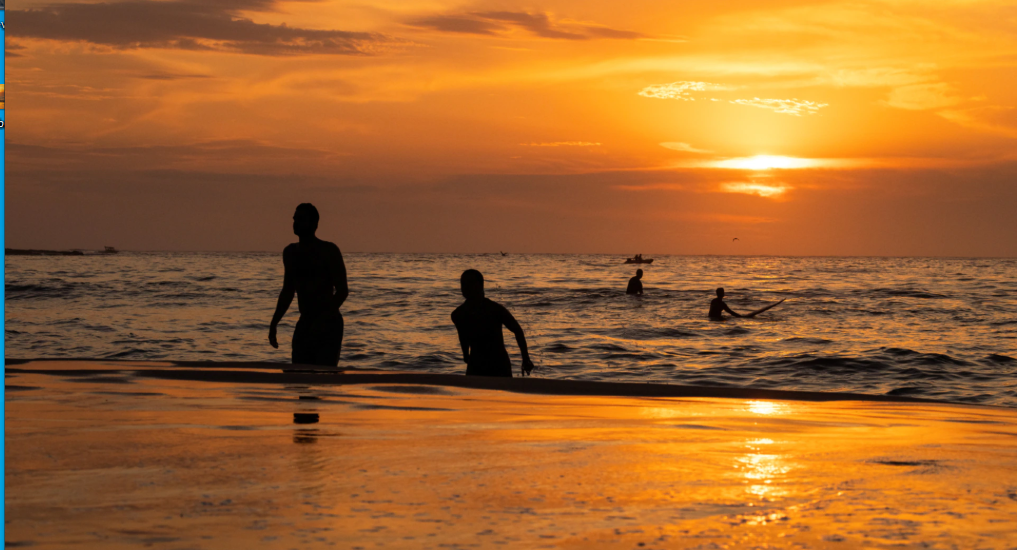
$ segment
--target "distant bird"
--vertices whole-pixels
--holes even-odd
[[[509,254],[500,251],[501,256],[506,256]]]
[[[740,239],[738,238],[734,238],[733,237],[732,242],[737,241]]]

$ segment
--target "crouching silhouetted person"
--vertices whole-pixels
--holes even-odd
[[[514,333],[522,356],[521,374],[526,376],[535,368],[529,356],[524,332],[519,324],[505,307],[485,297],[483,275],[478,271],[470,268],[461,275],[461,289],[466,301],[452,312],[452,320],[456,327],[462,348],[464,362],[468,365],[466,375],[512,377],[511,363],[504,343],[502,325]]]
[[[315,234],[320,219],[315,207],[309,203],[299,204],[293,217],[293,230],[300,240],[286,247],[283,252],[284,270],[283,288],[279,296],[275,313],[270,324],[269,343],[277,349],[277,325],[288,309],[296,293],[300,315],[294,331],[292,343],[292,363],[297,364],[336,366],[340,355],[344,325],[339,309],[348,296],[347,275],[341,252],[335,244],[317,238]]]

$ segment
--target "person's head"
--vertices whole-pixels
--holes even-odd
[[[467,269],[461,276],[461,290],[464,297],[468,299],[484,297],[484,281],[483,276],[478,270],[472,269]]]
[[[637,269],[636,273],[636,277],[640,279],[642,278],[643,274],[643,270],[641,269]]]
[[[724,288],[721,287],[716,289],[716,294],[718,298],[722,298],[725,296],[725,292]]]
[[[314,235],[318,226],[319,216],[317,209],[310,203],[301,203],[296,208],[293,218],[293,232],[298,236],[305,237]]]

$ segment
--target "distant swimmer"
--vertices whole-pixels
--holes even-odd
[[[719,320],[723,319],[723,312],[726,312],[735,317],[741,317],[743,316],[731,310],[723,300],[725,293],[724,288],[717,288],[716,291],[717,298],[713,299],[710,304],[709,315],[710,319],[715,320]]]
[[[631,295],[634,294],[643,295],[643,289],[641,281],[643,274],[643,270],[637,268],[636,275],[630,278],[628,284],[627,288],[626,293]]]
[[[293,219],[293,230],[300,240],[286,247],[283,252],[284,272],[283,288],[278,298],[276,310],[270,325],[269,342],[274,348],[278,348],[277,325],[287,311],[296,293],[300,315],[293,334],[292,345],[292,363],[333,366],[338,364],[343,336],[344,324],[339,308],[348,297],[347,273],[340,249],[333,243],[321,240],[315,236],[319,220],[318,210],[311,203],[304,203],[297,206]]]
[[[479,376],[512,377],[510,358],[504,344],[502,326],[514,333],[522,356],[521,372],[523,376],[529,375],[534,366],[530,359],[523,329],[505,307],[485,297],[484,292],[484,280],[482,274],[474,269],[468,269],[461,276],[461,290],[466,301],[453,311],[451,318],[457,330],[463,353],[463,359],[467,366],[466,374]]]

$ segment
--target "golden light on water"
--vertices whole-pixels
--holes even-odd
[[[774,485],[774,481],[779,481],[792,469],[784,455],[764,453],[760,445],[772,445],[774,441],[767,438],[746,441],[746,445],[751,452],[737,459],[736,469],[738,468],[747,485],[746,492],[760,498],[771,498],[786,495],[788,491],[782,487]],[[763,414],[772,414],[774,410],[767,407],[777,405],[769,402],[752,402],[759,405],[758,409],[771,411]],[[749,408],[754,412],[760,411]]]
[[[747,403],[749,411],[756,414],[765,415],[773,415],[786,414],[790,411],[790,407],[784,403],[765,401],[748,401]]]

